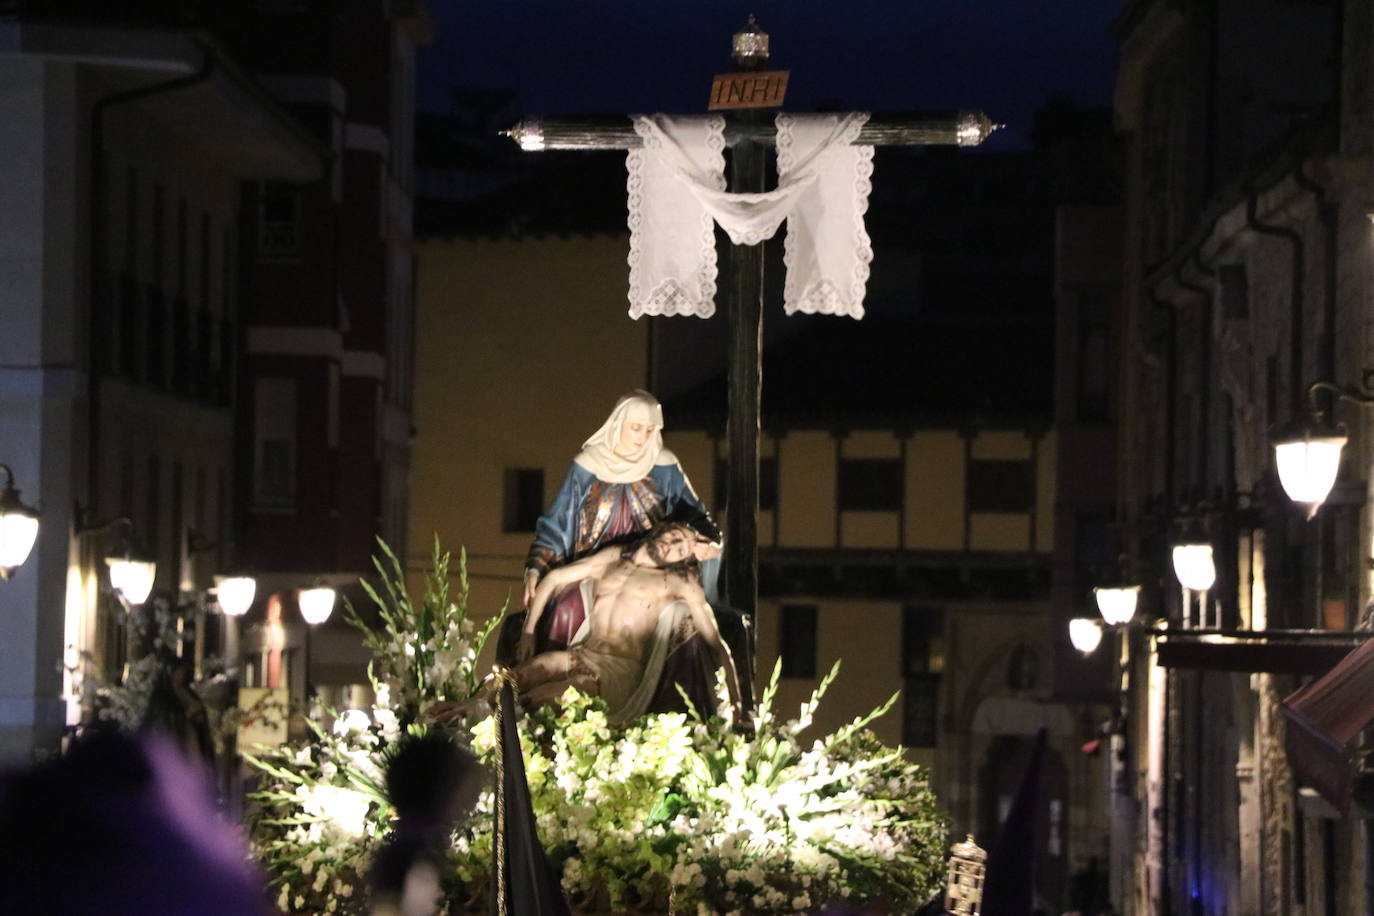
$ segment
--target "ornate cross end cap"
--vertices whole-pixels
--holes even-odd
[[[951,855],[966,862],[982,863],[987,861],[987,852],[977,845],[972,834],[966,834],[965,840],[954,845],[951,850]]]
[[[501,135],[509,137],[513,140],[525,151],[541,151],[546,147],[542,123],[537,120],[522,120],[506,131],[500,131]]]
[[[958,118],[956,132],[956,142],[959,147],[978,146],[983,142],[994,132],[1005,125],[992,122],[983,112],[969,111],[960,111]]]
[[[732,56],[737,63],[743,63],[749,61],[766,60],[769,56],[769,35],[758,26],[755,18],[751,13],[745,26],[738,32],[733,35],[732,46]]]

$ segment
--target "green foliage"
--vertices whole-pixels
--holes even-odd
[[[920,767],[908,762],[900,748],[885,747],[866,726],[896,699],[806,747],[799,741],[839,668],[836,664],[793,719],[774,713],[779,671],[775,668],[748,728],[734,728],[723,693],[715,716],[646,715],[620,730],[609,727],[601,701],[569,690],[558,709],[542,708],[521,719],[521,741],[538,828],[552,861],[561,864],[563,887],[575,909],[586,911],[793,913],[840,900],[909,912],[925,902],[941,883],[948,827]],[[364,635],[377,657],[371,672],[380,697],[370,723],[345,715],[330,732],[317,728],[307,745],[253,757],[265,780],[252,830],[256,850],[271,872],[285,912],[362,912],[361,875],[391,816],[378,774],[403,722],[418,732],[424,711],[437,703],[467,700],[481,688],[474,662],[494,623],[479,630],[467,621],[465,575],[460,554],[458,594],[449,595],[448,558],[436,546],[427,594],[417,607],[406,595],[399,562],[385,546],[377,564],[382,587],[372,590],[384,627]],[[491,855],[491,792],[484,792],[470,818],[454,834],[445,892],[449,913],[484,909]],[[488,716],[464,731],[477,755],[494,763],[494,721]]]

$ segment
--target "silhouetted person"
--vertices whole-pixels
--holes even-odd
[[[982,911],[985,916],[1031,916],[1034,896],[1034,878],[1036,859],[1037,812],[1039,808],[1041,775],[1048,731],[1042,726],[1037,732],[1022,779],[988,858],[984,887]]]
[[[198,761],[210,771],[214,771],[215,760],[214,743],[210,732],[207,706],[191,686],[194,670],[192,660],[182,657],[172,657],[161,665],[150,696],[143,723],[144,730],[160,732],[172,740],[189,759]]]
[[[202,775],[166,740],[153,735],[136,741],[109,730],[78,740],[64,756],[0,778],[0,912],[38,916],[260,916],[269,912],[263,878],[247,860],[247,851],[235,831],[217,818]]]
[[[393,832],[375,858],[369,876],[373,916],[432,916],[440,894],[439,878],[444,871],[453,826],[473,808],[486,777],[475,758],[441,730],[432,730],[420,738],[406,737],[386,769],[387,794],[398,816]]]

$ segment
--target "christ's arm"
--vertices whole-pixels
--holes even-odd
[[[570,584],[589,578],[600,578],[608,567],[619,559],[620,547],[608,547],[568,565],[551,570],[540,581],[529,608],[516,654],[518,662],[523,662],[532,654],[534,633],[539,620],[555,592]]]
[[[688,605],[695,627],[714,655],[716,665],[724,670],[728,689],[735,712],[735,719],[738,724],[743,712],[737,672],[730,649],[721,636],[713,613],[699,584],[683,581],[681,592],[676,596]]]

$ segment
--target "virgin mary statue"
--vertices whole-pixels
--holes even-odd
[[[637,389],[621,397],[602,426],[585,441],[552,503],[537,522],[535,536],[525,562],[524,603],[527,608],[540,580],[549,570],[576,560],[603,547],[636,539],[661,521],[684,521],[719,547],[722,536],[671,451],[662,444],[663,414],[660,403],[648,392]],[[700,709],[709,710],[713,695],[714,668],[699,636],[685,632],[671,650],[651,709],[656,712],[678,707],[680,699],[676,685],[681,685]],[[587,614],[579,588],[571,588],[554,598],[535,632],[534,653],[563,649],[572,644]],[[752,643],[739,613],[720,604],[715,591],[720,561],[718,556],[701,562],[700,579],[723,636],[737,659],[752,658]],[[499,640],[498,659],[511,664],[524,614],[508,619]],[[749,706],[752,692],[747,669],[741,672],[741,686]]]
[[[554,500],[536,524],[536,534],[525,562],[524,601],[526,608],[540,579],[552,568],[571,562],[597,549],[642,535],[657,523],[668,519],[686,522],[713,541],[720,542],[720,532],[684,474],[675,455],[662,444],[663,415],[660,403],[648,392],[637,389],[619,398],[605,423],[584,442]],[[713,599],[715,563],[702,574],[708,597]]]

